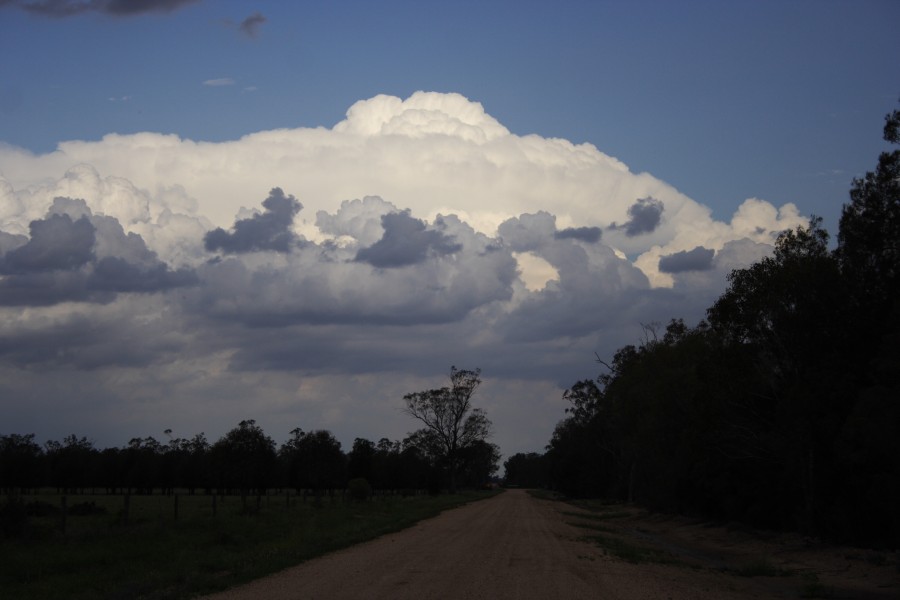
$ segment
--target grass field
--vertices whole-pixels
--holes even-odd
[[[186,598],[236,585],[325,553],[404,528],[452,507],[491,496],[491,492],[468,492],[455,495],[402,497],[390,496],[357,503],[325,498],[320,508],[293,495],[288,503],[283,494],[248,498],[245,506],[240,497],[217,498],[215,517],[211,496],[179,495],[177,519],[174,496],[130,496],[126,520],[124,496],[80,495],[66,497],[65,533],[60,509],[60,495],[24,496],[25,503],[39,500],[50,514],[29,517],[25,527],[16,538],[0,539],[0,598],[69,599]]]

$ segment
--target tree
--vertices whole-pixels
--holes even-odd
[[[900,370],[900,276],[900,149],[880,153],[875,171],[854,180],[850,193],[850,203],[843,206],[836,254],[852,297],[852,311],[848,320],[855,334],[852,345],[845,343],[845,353],[854,358],[858,366],[854,388],[856,403],[844,424],[837,451],[841,469],[840,500],[844,508],[842,518],[830,516],[829,523],[842,523],[846,538],[893,539],[893,545],[900,544],[900,522],[895,513],[900,500],[900,455],[898,451],[897,432],[900,428]],[[884,118],[883,140],[895,145],[900,144],[900,111],[895,110]]]
[[[273,479],[276,462],[275,442],[256,424],[255,420],[243,420],[238,426],[227,433],[211,447],[210,454],[218,475],[220,489],[239,488],[244,496],[252,488],[261,494],[270,484]]]
[[[375,464],[376,446],[372,441],[362,438],[356,438],[348,457],[348,478],[352,479],[359,478],[366,479],[371,485],[374,484]]]
[[[854,180],[850,193],[851,202],[843,206],[836,253],[843,275],[852,291],[852,306],[855,337],[848,351],[862,364],[860,384],[865,387],[876,385],[895,387],[900,385],[897,367],[897,340],[900,336],[900,225],[900,150],[880,153],[876,170]],[[893,144],[900,144],[900,111],[896,110],[886,116],[882,138]]]
[[[469,447],[488,438],[491,432],[491,423],[483,410],[472,406],[472,398],[481,381],[480,376],[480,369],[470,370],[462,370],[452,366],[450,376],[451,386],[407,394],[403,397],[406,404],[405,412],[425,424],[427,432],[432,433],[439,452],[439,457],[445,465],[449,479],[449,491],[455,493],[462,449]]]
[[[49,462],[51,484],[63,493],[75,493],[79,488],[83,489],[93,483],[91,470],[94,457],[98,455],[93,443],[85,437],[79,438],[73,434],[64,438],[63,443],[53,440],[48,441],[45,445],[46,450],[45,454]]]
[[[812,531],[825,517],[818,505],[822,498],[832,494],[823,486],[832,476],[828,473],[829,453],[840,424],[852,407],[845,392],[851,386],[858,355],[851,350],[857,345],[851,342],[852,328],[848,327],[848,290],[837,261],[827,248],[828,234],[820,227],[821,219],[812,217],[808,227],[784,232],[778,237],[774,254],[745,269],[733,271],[729,277],[729,288],[708,311],[710,324],[729,344],[746,346],[750,351],[747,355],[761,385],[755,412],[767,415],[774,454],[781,458],[786,486],[797,487],[786,493],[797,497],[802,529]]]
[[[900,289],[900,149],[881,153],[875,172],[869,172],[862,178],[854,179],[850,194],[851,202],[843,206],[839,227],[837,254],[845,274],[853,279],[860,298],[879,312],[883,313],[890,310],[889,304],[895,303]],[[882,138],[893,144],[900,144],[900,111],[895,110],[886,116]]]
[[[304,433],[299,427],[291,431],[292,437],[279,449],[279,456],[287,468],[290,484],[297,489],[312,489],[318,504],[323,490],[341,487],[346,483],[346,458],[342,451],[340,442],[327,430],[319,430]]]
[[[160,480],[162,460],[164,448],[157,440],[152,437],[145,438],[132,438],[123,452],[126,472],[126,483],[128,488],[138,494],[152,494],[155,487],[163,487]]]
[[[838,248],[830,252],[827,233],[816,216],[806,226],[779,234],[773,254],[730,274],[726,291],[707,311],[708,320],[693,329],[673,320],[660,338],[654,325],[645,326],[641,345],[622,348],[606,366],[609,372],[592,381],[579,382],[563,396],[572,404],[546,449],[552,486],[570,495],[608,495],[657,508],[745,522],[755,526],[799,529],[842,542],[899,546],[900,528],[896,508],[900,503],[900,370],[900,278],[900,151],[881,154],[876,171],[854,181],[850,204],[843,210]],[[900,110],[886,118],[884,139],[900,144]]]
[[[464,486],[472,488],[482,488],[490,484],[499,467],[499,463],[501,456],[499,447],[495,444],[482,440],[476,440],[471,444],[459,449],[459,465],[458,478],[460,483]]]
[[[22,493],[28,488],[34,488],[40,482],[40,463],[42,456],[42,449],[34,440],[35,434],[20,435],[16,434],[0,435],[0,489],[7,493],[12,493],[17,490]]]
[[[533,488],[545,488],[548,482],[548,458],[543,454],[531,453],[516,453],[504,462],[504,484],[510,486]]]

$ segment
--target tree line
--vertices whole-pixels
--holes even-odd
[[[730,274],[726,291],[707,311],[707,318],[692,328],[677,318],[664,327],[648,323],[641,343],[620,348],[608,363],[599,359],[604,372],[596,379],[576,382],[563,396],[570,402],[566,418],[558,424],[544,454],[519,454],[505,461],[507,480],[521,485],[546,485],[572,496],[606,497],[663,510],[742,522],[761,527],[797,530],[843,542],[899,547],[900,539],[900,239],[900,150],[881,153],[875,171],[853,181],[849,203],[842,208],[836,247],[829,250],[829,235],[814,216],[807,226],[780,234],[773,255]],[[900,111],[887,115],[883,138],[894,144],[900,143]]]
[[[211,444],[203,433],[188,438],[172,438],[164,443],[152,437],[131,439],[126,446],[98,449],[88,438],[72,435],[38,445],[33,434],[0,434],[0,489],[9,496],[51,486],[61,493],[82,493],[86,491],[134,494],[172,493],[177,489],[188,493],[262,495],[275,488],[312,492],[317,497],[327,490],[345,488],[350,480],[363,480],[373,491],[437,491],[486,485],[496,471],[500,456],[498,447],[487,441],[491,424],[482,411],[471,406],[471,398],[480,382],[480,371],[451,369],[451,387],[406,395],[408,411],[412,416],[441,414],[442,419],[425,418],[426,427],[401,440],[355,438],[352,448],[344,453],[340,442],[327,430],[304,431],[297,427],[280,446],[253,420],[245,420]],[[446,421],[442,416],[451,414],[455,417]]]

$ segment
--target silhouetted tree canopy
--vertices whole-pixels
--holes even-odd
[[[422,422],[426,427],[419,435],[418,446],[437,463],[444,465],[448,474],[450,491],[455,493],[458,475],[466,454],[472,454],[471,448],[484,442],[491,434],[491,423],[482,409],[474,408],[471,399],[481,382],[479,370],[462,370],[451,366],[450,386],[405,395],[406,413]]]
[[[318,497],[322,490],[343,487],[347,481],[346,468],[346,458],[341,450],[341,443],[327,430],[318,430],[305,433],[298,428],[291,431],[291,438],[279,449],[279,456],[288,469],[290,485],[298,489],[312,489]]]
[[[900,401],[900,311],[897,304],[900,261],[900,151],[882,152],[875,171],[855,180],[841,218],[837,249],[831,251],[820,219],[813,216],[808,225],[779,235],[773,255],[729,275],[727,289],[707,312],[708,320],[692,328],[674,319],[660,338],[652,327],[640,345],[621,348],[596,381],[579,381],[563,395],[570,403],[566,418],[557,425],[546,451],[551,485],[572,496],[607,496],[665,510],[747,522],[759,526],[796,529],[842,541],[897,547],[900,543]],[[884,138],[893,144],[900,142],[900,111],[887,115]]]
[[[219,488],[238,489],[245,493],[254,490],[260,493],[272,485],[275,480],[276,468],[276,459],[275,442],[256,424],[255,420],[243,420],[238,426],[227,433],[211,447],[210,453]]]

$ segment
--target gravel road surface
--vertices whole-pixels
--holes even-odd
[[[579,598],[616,599],[747,598],[732,594],[727,582],[714,576],[698,577],[694,571],[651,564],[633,565],[607,557],[601,549],[583,539],[586,530],[573,527],[559,511],[559,503],[535,499],[522,490],[509,490],[495,497],[442,513],[409,529],[321,557],[267,577],[207,598],[218,600],[257,599],[314,599],[329,600],[352,599],[575,599]]]

